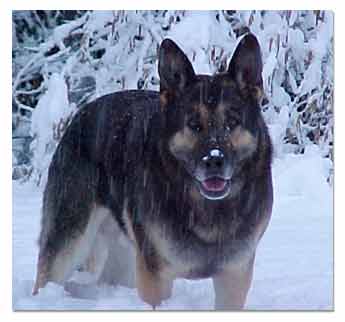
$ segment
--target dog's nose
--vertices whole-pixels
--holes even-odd
[[[204,165],[207,170],[218,170],[222,168],[224,164],[224,155],[221,150],[217,149],[211,149],[208,154],[202,158],[202,161]]]

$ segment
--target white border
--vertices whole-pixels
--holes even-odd
[[[345,29],[344,23],[345,19],[340,1],[336,2],[315,0],[310,1],[302,0],[291,0],[284,2],[270,0],[257,2],[244,0],[234,2],[226,1],[175,1],[115,1],[61,0],[57,2],[45,0],[28,2],[15,0],[4,0],[0,2],[1,61],[1,129],[0,142],[1,160],[0,164],[1,200],[1,213],[0,252],[1,256],[0,273],[0,304],[2,321],[60,321],[65,318],[86,322],[98,320],[105,321],[126,321],[134,319],[143,321],[173,321],[181,315],[187,319],[195,318],[199,321],[208,321],[213,318],[219,321],[278,321],[326,321],[335,321],[344,320],[343,290],[345,285],[343,275],[345,271],[343,254],[344,236],[344,215],[341,203],[343,193],[341,185],[343,181],[344,150],[341,140],[344,136],[345,125],[341,124],[345,121],[343,97],[345,90],[342,70],[344,70],[343,62],[344,44],[343,33]],[[335,265],[335,312],[325,313],[313,312],[309,313],[297,312],[291,313],[261,312],[255,313],[251,312],[235,313],[185,312],[181,313],[161,312],[146,313],[136,312],[131,313],[117,312],[12,312],[12,264],[12,254],[11,250],[12,238],[12,217],[11,158],[11,82],[11,10],[16,9],[116,9],[182,9],[254,9],[324,9],[333,10],[335,14],[335,48],[336,55],[335,72],[335,83],[338,87],[335,91],[335,123],[336,133],[335,140],[337,144],[335,151],[336,168],[335,185],[335,247],[336,254]]]

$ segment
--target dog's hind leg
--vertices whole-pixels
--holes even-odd
[[[133,245],[126,235],[121,230],[118,224],[114,218],[110,217],[104,221],[100,228],[97,240],[87,262],[89,265],[88,271],[93,272],[94,276],[98,279],[99,284],[107,283],[105,284],[117,285],[117,284],[128,287],[133,288],[135,287],[135,250]],[[105,252],[107,256],[105,257]]]
[[[59,251],[54,254],[49,247],[44,248],[40,251],[38,263],[36,283],[32,294],[37,294],[39,288],[44,287],[47,282],[50,281],[63,285],[71,276],[74,270],[86,260],[94,243],[98,230],[101,224],[110,213],[109,209],[99,206],[94,206],[91,212],[88,224],[84,232],[77,236],[65,242],[65,244]]]
[[[73,272],[86,258],[99,228],[105,217],[110,214],[110,210],[101,206],[97,198],[98,183],[101,177],[98,169],[91,163],[80,158],[73,159],[74,155],[68,148],[57,151],[50,166],[48,180],[44,193],[42,212],[41,229],[39,241],[39,253],[36,282],[32,293],[35,294],[50,281],[62,284],[70,277]]]
[[[107,260],[109,256],[109,251],[106,237],[99,231],[96,236],[88,257],[85,262],[84,266],[84,270],[92,275],[92,281],[90,282],[96,283],[99,281],[102,274]],[[108,224],[108,219],[104,221]]]

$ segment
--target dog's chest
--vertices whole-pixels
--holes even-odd
[[[165,268],[170,274],[182,277],[187,277],[193,272],[202,271],[206,270],[206,266],[204,262],[203,256],[196,256],[197,254],[193,252],[193,247],[188,247],[186,242],[187,238],[185,239],[179,239],[167,232],[154,225],[150,229],[149,234],[152,244],[156,251],[166,264]]]
[[[154,247],[161,258],[167,263],[166,268],[170,274],[180,277],[195,279],[209,277],[215,274],[231,262],[236,265],[246,258],[249,252],[250,248],[245,242],[235,242],[234,244],[217,241],[220,233],[218,227],[212,227],[208,230],[207,227],[198,227],[192,231],[177,236],[169,232],[154,224],[149,229],[149,237]],[[214,242],[209,242],[211,240]]]

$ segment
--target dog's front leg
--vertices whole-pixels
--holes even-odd
[[[156,306],[160,305],[162,301],[170,297],[172,290],[173,280],[166,277],[162,277],[159,271],[157,272],[152,272],[148,267],[147,262],[142,254],[138,251],[136,259],[136,284],[138,291],[139,295],[143,301],[149,304],[155,309]]]
[[[215,310],[239,310],[243,309],[249,289],[251,284],[253,273],[254,255],[249,261],[249,262],[242,265],[236,266],[229,265],[216,275],[212,277],[215,291]]]

